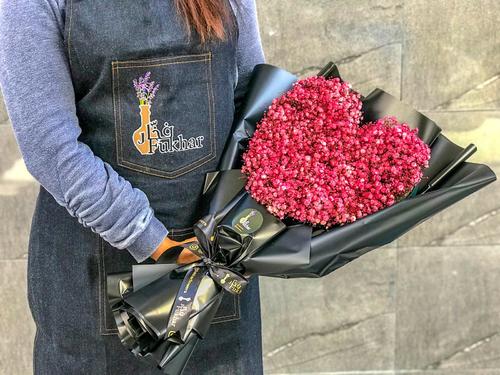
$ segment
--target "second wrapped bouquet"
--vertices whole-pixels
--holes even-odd
[[[217,170],[206,175],[199,221],[193,226],[197,240],[181,245],[197,255],[200,260],[183,266],[176,265],[174,256],[171,264],[137,265],[130,274],[108,274],[108,296],[123,344],[138,357],[150,361],[168,374],[181,374],[196,344],[208,333],[209,325],[220,303],[223,292],[242,294],[249,278],[255,275],[278,277],[320,277],[328,274],[365,253],[393,241],[416,225],[495,180],[496,176],[487,166],[464,161],[476,150],[474,146],[462,148],[448,140],[433,121],[378,88],[364,98],[342,80],[335,65],[329,62],[317,76],[299,80],[294,75],[268,64],[256,65],[244,100]]]

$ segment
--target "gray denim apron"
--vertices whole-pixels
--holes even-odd
[[[227,41],[201,46],[195,33],[189,41],[171,0],[67,0],[64,36],[76,95],[77,113],[82,131],[80,139],[135,187],[146,193],[157,216],[169,229],[173,238],[180,240],[193,236],[191,226],[199,216],[197,207],[205,173],[215,169],[231,127],[234,111],[234,91],[236,83],[236,32]],[[116,249],[69,214],[44,188],[40,187],[30,233],[28,272],[28,300],[37,328],[34,349],[34,368],[36,374],[135,374],[162,374],[159,370],[135,358],[120,342],[106,296],[106,273],[129,271],[135,261],[127,251]],[[262,374],[261,328],[258,278],[254,277],[242,296],[226,294],[206,338],[196,348],[183,374]],[[144,87],[151,89],[149,96],[144,94]]]

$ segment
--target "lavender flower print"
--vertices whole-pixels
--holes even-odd
[[[133,81],[133,85],[136,91],[136,95],[140,101],[140,104],[148,104],[150,105],[158,90],[160,85],[158,84],[155,85],[155,81],[149,81],[151,75],[151,71],[147,71],[143,76],[138,78],[138,80],[134,79]]]

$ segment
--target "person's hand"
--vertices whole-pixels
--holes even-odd
[[[176,247],[184,243],[196,241],[196,237],[192,237],[180,242],[170,239],[167,235],[154,252],[150,257],[157,262],[161,255],[167,251]],[[194,262],[200,259],[200,257],[196,255],[187,249],[183,249],[178,257],[176,262],[179,264],[186,264]]]

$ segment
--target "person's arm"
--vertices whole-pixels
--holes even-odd
[[[255,65],[266,62],[261,40],[258,17],[255,0],[231,0],[231,4],[236,15],[238,23],[239,33],[238,44],[236,53],[238,80],[234,95],[235,101],[235,114],[239,111],[243,99],[248,85],[251,74]]]
[[[33,176],[55,199],[61,205],[84,226],[88,227],[116,248],[128,250],[138,262],[145,261],[164,241],[169,230],[156,218],[144,192],[134,187],[108,164],[94,154],[87,145],[77,140],[81,132],[76,112],[75,98],[67,59],[62,41],[63,19],[56,0],[31,0],[27,1],[0,1],[0,85],[17,142],[28,170]]]

